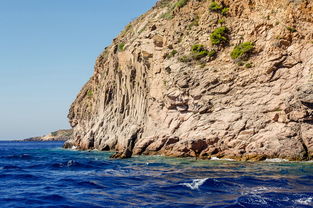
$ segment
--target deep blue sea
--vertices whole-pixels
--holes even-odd
[[[124,160],[109,159],[110,153],[93,151],[85,152],[61,149],[63,142],[0,142],[0,208],[67,207],[77,208],[82,207],[90,208],[95,207],[189,207],[231,207],[236,208],[245,207],[250,208],[281,207],[285,208],[292,207],[313,207],[313,162],[285,163],[270,162],[247,163],[227,161],[197,161],[193,159],[181,159],[156,156],[142,156]]]

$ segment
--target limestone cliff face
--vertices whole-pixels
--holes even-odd
[[[242,160],[258,160],[266,158],[282,158],[294,160],[310,159],[313,155],[313,7],[312,0],[224,0],[214,2],[207,0],[172,1],[162,0],[157,3],[155,7],[130,24],[97,59],[93,76],[83,88],[72,105],[68,116],[74,131],[73,139],[66,146],[74,145],[84,150],[91,149],[116,151],[115,157],[129,157],[136,154],[157,154],[182,157],[191,156],[206,158],[213,156],[231,158]],[[241,57],[233,59],[230,55],[234,48],[245,41],[254,47]],[[222,27],[227,28],[220,44],[214,44],[211,35],[216,29]],[[198,52],[194,45],[201,45]]]

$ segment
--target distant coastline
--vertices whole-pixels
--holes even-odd
[[[55,131],[43,136],[33,137],[28,138],[20,140],[18,141],[66,141],[70,139],[72,135],[73,131],[72,129],[66,129],[64,130],[59,130]]]

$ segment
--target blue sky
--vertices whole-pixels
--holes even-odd
[[[0,140],[11,139],[18,139],[42,135],[58,129],[69,128],[68,121],[66,117],[70,105],[83,85],[92,74],[95,60],[104,48],[111,43],[113,38],[131,21],[152,7],[158,0],[0,0],[0,126]]]

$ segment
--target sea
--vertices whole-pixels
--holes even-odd
[[[230,208],[265,208],[269,207],[282,208],[296,207],[303,208],[313,207],[313,162],[290,162],[278,160],[272,160],[261,162],[245,162],[225,161],[216,159],[210,160],[197,160],[193,158],[172,158],[160,156],[138,156],[128,159],[119,160],[109,158],[112,153],[107,152],[66,150],[62,148],[63,142],[11,142],[0,141],[0,208],[63,208],[138,207],[146,207],[179,208],[188,207],[195,208],[199,207]]]

